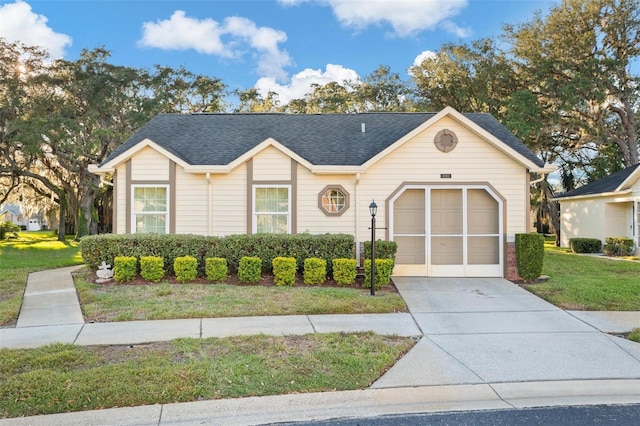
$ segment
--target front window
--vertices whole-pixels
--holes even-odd
[[[327,186],[319,193],[318,200],[319,208],[328,216],[339,216],[347,210],[349,206],[349,195],[347,192],[342,186],[337,185],[335,186]]]
[[[258,186],[254,188],[254,209],[253,216],[254,220],[253,227],[254,233],[290,233],[290,192],[288,186]]]
[[[168,188],[165,186],[134,186],[133,191],[133,220],[136,233],[149,233],[164,234],[168,233]]]

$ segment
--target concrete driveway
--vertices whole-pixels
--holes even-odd
[[[413,349],[373,385],[374,389],[401,386],[418,386],[493,383],[604,379],[640,379],[640,344],[605,334],[575,316],[548,303],[507,280],[492,278],[443,278],[395,277],[394,281],[424,336]]]

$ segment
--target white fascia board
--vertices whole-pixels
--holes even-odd
[[[333,166],[319,165],[315,165],[310,169],[313,174],[324,175],[347,175],[352,174],[365,173],[367,169],[363,166],[339,166],[331,165]]]
[[[151,140],[147,138],[139,142],[131,148],[101,166],[93,165],[89,165],[89,171],[96,174],[100,174],[112,172],[121,164],[129,159],[139,152],[148,147],[150,147],[171,160],[185,168],[189,167],[189,165],[181,159]]]
[[[566,197],[552,198],[551,201],[557,201],[559,202],[580,200],[592,198],[602,198],[616,196],[631,194],[633,190],[628,189],[623,191],[616,191],[604,193],[590,194]]]
[[[228,166],[231,170],[237,167],[252,158],[265,149],[272,146],[300,164],[309,169],[312,169],[312,164],[291,150],[272,138],[268,138],[253,148],[229,163]]]
[[[633,185],[638,178],[640,173],[640,167],[637,167],[616,189],[616,191],[619,191],[632,185]]]

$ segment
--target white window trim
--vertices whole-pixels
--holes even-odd
[[[137,233],[136,218],[136,214],[159,214],[163,213],[166,215],[165,224],[165,234],[169,234],[170,214],[170,186],[166,184],[131,184],[131,233]],[[166,212],[135,212],[135,188],[165,188],[167,197]]]
[[[291,200],[291,191],[291,185],[287,184],[254,184],[252,190],[252,232],[253,234],[257,233],[257,214],[272,214],[287,215],[287,234],[291,234]],[[286,214],[281,212],[256,212],[256,189],[261,189],[263,188],[286,188],[288,196],[288,211]]]

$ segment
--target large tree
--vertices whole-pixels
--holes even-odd
[[[589,169],[595,172],[591,179],[613,171],[621,165],[630,166],[638,163],[638,76],[632,74],[631,64],[640,57],[640,2],[636,0],[563,0],[561,4],[552,8],[546,18],[539,14],[529,21],[519,25],[505,27],[505,38],[512,42],[511,50],[516,70],[526,83],[527,88],[553,119],[556,125],[552,135],[554,142],[566,151],[572,151],[574,159],[586,155],[589,160],[596,159]]]

